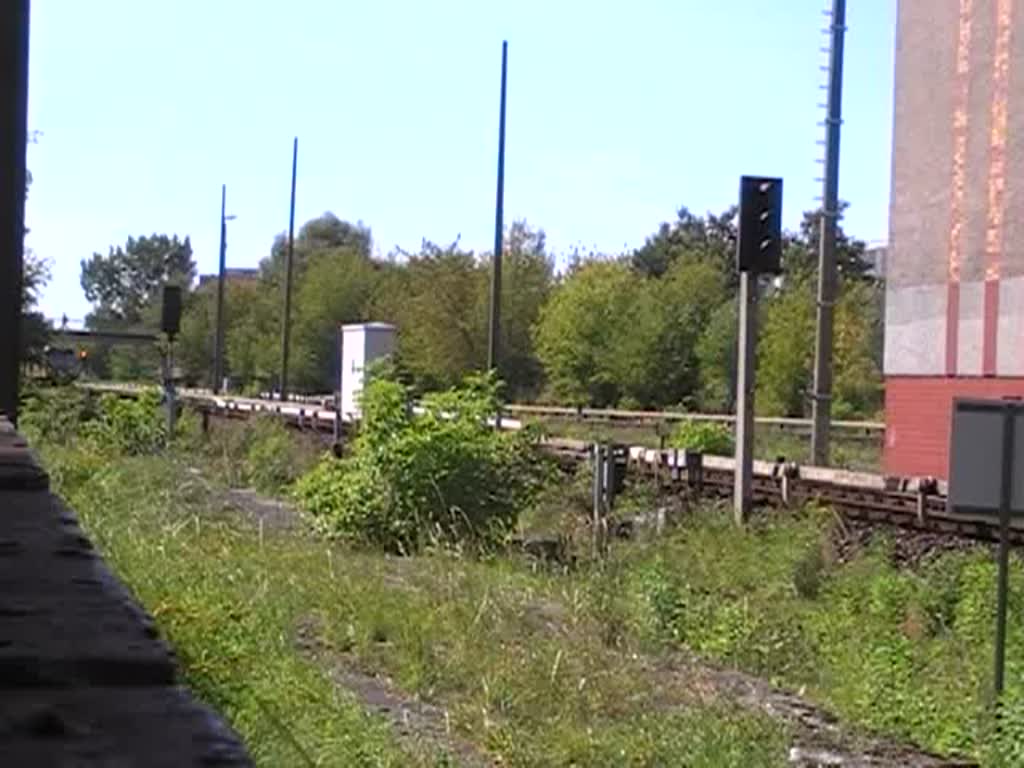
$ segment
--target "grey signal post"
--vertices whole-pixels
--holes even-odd
[[[737,268],[740,274],[739,307],[735,468],[734,477],[734,520],[740,526],[748,519],[753,500],[753,467],[754,411],[758,295],[759,275],[781,272],[781,222],[783,181],[778,178],[745,176],[741,178],[737,251]]]
[[[222,199],[220,221],[219,265],[218,274],[216,312],[216,321],[214,344],[214,356],[212,390],[214,394],[218,394],[221,389],[224,373],[225,337],[225,306],[226,254],[226,222],[234,219],[235,215],[226,215],[226,185],[222,185]]]
[[[751,270],[745,270],[740,273],[737,386],[736,431],[734,489],[734,520],[739,525],[744,524],[752,507],[754,412],[758,293],[758,274]]]
[[[957,399],[953,406],[948,507],[953,515],[998,519],[1000,535],[998,554],[997,603],[994,649],[994,691],[997,702],[1004,691],[1010,524],[1012,517],[1024,515],[1024,402],[1011,400],[985,400]]]

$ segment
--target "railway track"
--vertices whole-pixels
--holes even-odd
[[[615,424],[623,426],[653,426],[691,421],[734,425],[735,417],[729,414],[711,414],[676,411],[647,411],[612,409],[574,408],[555,406],[509,404],[504,407],[505,413],[520,420],[531,419],[542,420],[551,419],[602,424]],[[880,438],[884,435],[885,423],[868,421],[835,420],[831,422],[831,431],[844,436],[859,436],[869,438]],[[810,419],[777,417],[759,417],[754,420],[758,426],[785,432],[810,433],[812,423]],[[325,409],[333,407],[334,397],[330,395],[289,395],[289,404],[318,405]],[[264,393],[259,400],[271,400],[272,393]]]
[[[998,540],[998,527],[983,518],[952,515],[947,508],[947,483],[933,478],[905,478],[780,462],[754,462],[754,493],[757,504],[777,506],[796,506],[814,501],[832,506],[850,519],[889,525],[936,534],[961,536],[988,541]],[[661,450],[638,446],[625,447],[627,476],[649,478],[664,489],[726,499],[732,495],[735,462],[731,457],[689,455],[683,450]],[[259,414],[273,414],[293,427],[335,433],[338,413],[315,402],[280,401],[213,395],[203,390],[180,389],[178,398],[201,411],[224,418],[247,418]],[[576,465],[588,459],[591,443],[561,438],[544,438],[541,447],[567,465]],[[81,384],[88,389],[132,396],[142,390],[138,386],[114,384]],[[1024,521],[1013,521],[1010,533],[1014,546],[1024,545]],[[502,428],[522,429],[524,420],[502,417]],[[875,429],[878,425],[849,421],[852,429]],[[508,409],[522,413],[522,406]],[[798,423],[802,420],[775,420]]]

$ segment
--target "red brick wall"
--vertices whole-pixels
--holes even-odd
[[[887,377],[885,398],[886,432],[884,455],[884,470],[886,474],[914,477],[931,476],[948,479],[948,453],[952,404],[954,397],[968,397],[981,398],[1024,397],[1024,378],[912,377]]]

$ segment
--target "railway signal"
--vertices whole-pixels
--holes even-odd
[[[778,274],[781,270],[782,237],[781,224],[783,179],[745,176],[741,179],[739,213],[739,226],[737,250],[737,267],[740,272],[749,271],[764,274]]]
[[[167,432],[168,440],[173,439],[177,413],[176,394],[173,369],[173,347],[174,337],[179,333],[182,304],[181,287],[174,285],[164,285],[162,290],[161,329],[168,337],[168,343],[164,357],[162,374],[167,413]]]
[[[174,285],[165,285],[163,288],[161,314],[161,330],[171,339],[178,334],[180,327],[180,320],[182,308],[181,287]]]
[[[749,514],[753,499],[754,376],[756,359],[758,280],[760,274],[778,274],[781,270],[782,235],[781,230],[783,182],[781,178],[745,176],[740,180],[739,227],[737,247],[737,267],[740,277],[737,384],[736,439],[734,494],[734,518],[737,524],[743,525]]]

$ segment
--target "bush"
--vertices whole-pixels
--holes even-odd
[[[53,443],[58,444],[66,443],[76,436],[82,424],[95,416],[94,400],[86,393],[72,387],[34,390],[26,396],[22,404],[19,424],[19,428],[33,444]]]
[[[732,455],[735,451],[735,444],[733,434],[729,426],[716,422],[685,421],[677,429],[670,439],[670,446],[676,448],[716,455]]]
[[[249,483],[258,490],[269,493],[277,492],[297,479],[302,471],[302,452],[298,450],[287,428],[280,419],[272,416],[263,416],[254,420],[244,461],[245,474]]]
[[[134,398],[123,398],[117,395],[105,394],[100,397],[96,419],[83,423],[81,430],[82,436],[95,445],[98,450],[123,455],[147,455],[158,451],[166,444],[166,427],[165,416],[160,406],[160,393],[156,390],[145,390]]]
[[[362,398],[363,421],[350,458],[339,460],[328,457],[297,483],[296,495],[322,532],[395,551],[410,552],[428,541],[486,546],[501,540],[513,527],[519,514],[541,486],[544,465],[536,453],[532,432],[500,433],[486,423],[497,410],[497,383],[491,377],[469,377],[460,387],[423,397],[423,414],[414,416],[408,406],[408,390],[386,374],[368,383]]]

